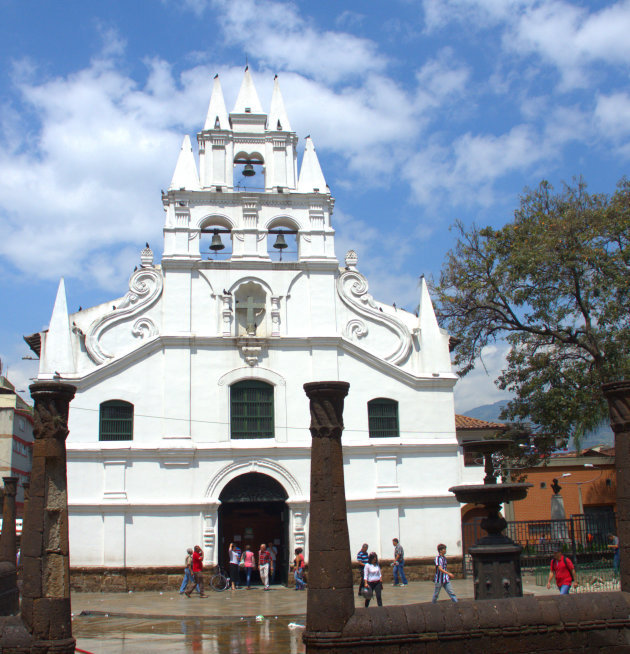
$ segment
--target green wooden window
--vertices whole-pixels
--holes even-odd
[[[124,441],[133,439],[133,423],[134,409],[133,404],[119,400],[113,400],[102,403],[100,408],[99,441]]]
[[[398,408],[398,403],[393,400],[382,398],[379,398],[368,401],[369,438],[394,437],[399,437]]]
[[[274,389],[270,384],[260,381],[247,380],[233,384],[231,388],[231,439],[274,438]]]

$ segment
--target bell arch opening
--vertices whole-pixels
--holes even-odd
[[[260,153],[256,152],[249,153],[242,151],[235,155],[233,163],[234,165],[233,186],[236,191],[249,190],[265,190],[265,173],[264,158]]]
[[[209,216],[204,220],[200,226],[200,238],[199,245],[201,258],[207,260],[222,260],[231,259],[233,247],[232,238],[232,225],[227,219],[221,216]]]
[[[271,221],[267,227],[268,231],[267,244],[267,251],[268,255],[272,261],[285,262],[299,261],[299,226],[291,219],[287,217],[280,217]]]
[[[274,583],[286,583],[288,578],[289,551],[289,516],[286,502],[288,494],[281,484],[270,476],[260,473],[245,473],[233,479],[224,487],[219,496],[220,504],[218,512],[218,562],[227,569],[229,561],[228,549],[231,542],[244,551],[248,545],[258,561],[258,552],[263,542],[268,546],[271,542],[277,549]],[[252,575],[252,583],[259,584],[261,580],[256,569]],[[245,583],[245,573],[241,567],[241,583]]]

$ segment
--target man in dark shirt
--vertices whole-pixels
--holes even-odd
[[[408,583],[404,572],[404,550],[398,539],[394,538],[392,542],[394,546],[394,553],[393,572],[394,586],[399,586],[399,576],[400,578],[400,584],[402,587],[406,587]]]
[[[361,579],[358,593],[359,597],[362,597],[362,590],[365,586],[364,573],[364,567],[367,562],[368,564],[368,544],[364,543],[361,549],[358,553],[356,558],[360,566]]]

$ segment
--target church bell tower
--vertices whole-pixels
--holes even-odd
[[[165,243],[163,261],[205,259],[200,244],[203,234],[213,234],[217,253],[225,238],[231,241],[231,261],[269,261],[268,238],[279,239],[276,246],[281,248],[285,233],[295,235],[298,261],[335,261],[334,234],[330,221],[334,203],[322,172],[311,138],[307,138],[299,177],[297,171],[297,134],[292,131],[276,75],[269,113],[263,111],[250,71],[246,67],[243,81],[232,112],[228,114],[218,74],[215,78],[205,124],[198,134],[199,170],[188,135],[184,140],[170,187],[162,198],[166,213],[164,232]]]

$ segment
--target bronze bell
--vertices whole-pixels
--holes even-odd
[[[224,249],[225,247],[217,230],[215,230],[212,239],[210,246],[209,245],[210,250],[217,251]]]
[[[252,164],[251,163],[247,163],[244,167],[242,172],[243,176],[247,177],[251,177],[255,175],[256,174]]]
[[[275,249],[282,250],[287,248],[288,246],[282,233],[279,233],[273,246]]]

